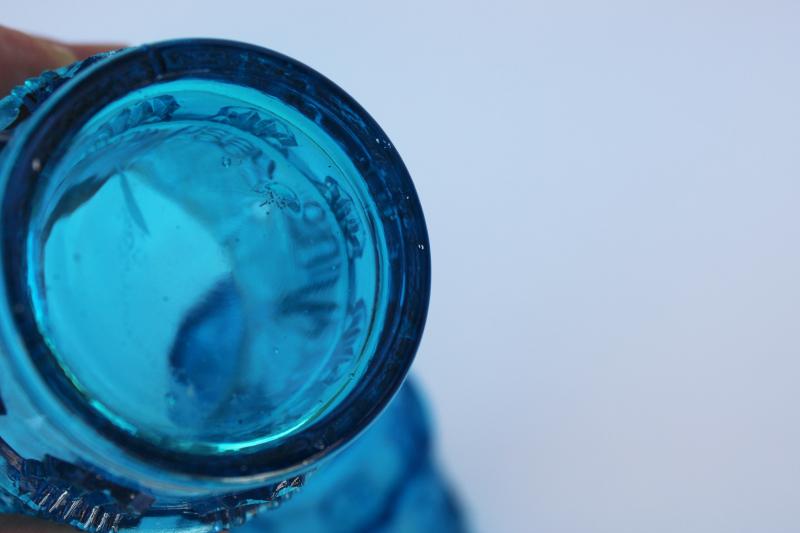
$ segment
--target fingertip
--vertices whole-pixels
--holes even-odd
[[[0,91],[5,93],[15,85],[22,83],[25,79],[37,75],[43,71],[60,67],[73,62],[77,60],[76,54],[68,48],[56,42],[38,38],[0,25]]]
[[[58,68],[99,53],[122,48],[127,45],[120,43],[83,43],[69,44],[42,37],[31,35],[0,25],[0,96],[6,93],[16,85],[23,83],[26,79],[37,76],[44,71]]]

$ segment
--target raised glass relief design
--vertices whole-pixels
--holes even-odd
[[[0,100],[0,130],[7,130],[13,127],[17,121],[24,119],[57,89],[83,69],[113,54],[113,51],[93,56],[82,61],[57,69],[44,72],[35,78],[28,79],[22,84],[14,88],[11,93]],[[0,131],[0,135],[8,137],[9,131]]]
[[[83,530],[101,533],[133,527],[138,523],[142,515],[153,503],[153,497],[120,486],[91,472],[50,456],[45,456],[43,461],[22,458],[0,438],[0,455],[9,465],[7,474],[23,500],[31,508],[51,520],[66,523]]]
[[[218,530],[242,524],[261,507],[275,507],[304,485],[305,475],[300,475],[253,490],[208,498],[181,505],[177,508],[157,504],[153,496],[124,487],[94,472],[48,455],[41,461],[22,458],[0,438],[0,455],[8,465],[7,475],[23,501],[32,511],[52,521],[68,524],[81,530],[99,533],[115,532],[136,527],[146,511],[157,515],[176,511],[187,518],[210,524]]]

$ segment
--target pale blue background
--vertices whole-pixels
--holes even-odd
[[[398,146],[418,186],[431,228],[435,281],[430,322],[416,368],[426,386],[439,425],[441,458],[462,492],[480,531],[490,533],[738,533],[800,532],[800,282],[800,4],[788,1],[716,2],[456,2],[240,2],[232,1],[84,2],[3,0],[3,22],[65,39],[115,39],[133,43],[182,36],[220,36],[259,43],[303,60],[335,80],[369,109]]]

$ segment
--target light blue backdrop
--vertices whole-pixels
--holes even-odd
[[[133,43],[182,36],[218,36],[260,43],[305,61],[343,86],[375,116],[401,151],[417,184],[429,219],[435,274],[430,322],[416,368],[431,398],[440,429],[440,454],[461,490],[481,531],[489,533],[797,533],[800,529],[800,251],[800,3],[787,1],[589,2],[336,2],[138,1],[125,3],[3,0],[2,22],[68,40],[114,39]]]

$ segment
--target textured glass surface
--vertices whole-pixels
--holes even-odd
[[[307,67],[273,52],[237,42],[181,39],[96,57],[29,81],[0,102],[0,271],[0,511],[32,514],[88,531],[211,532],[239,526],[266,508],[275,513],[255,528],[316,532],[328,519],[340,521],[339,531],[461,531],[457,511],[431,462],[426,424],[412,390],[405,391],[387,416],[362,435],[400,387],[420,340],[428,303],[430,272],[427,233],[414,188],[397,152],[374,121],[338,87]],[[309,488],[295,506],[280,504]],[[352,441],[356,443],[340,455],[333,453]]]
[[[407,382],[383,414],[357,441],[310,477],[306,487],[292,496],[292,500],[280,508],[261,515],[239,531],[245,533],[461,533],[467,530],[462,512],[432,460],[430,426],[414,382]]]
[[[24,120],[56,90],[82,70],[108,57],[116,52],[112,51],[95,55],[81,61],[50,71],[43,72],[40,76],[26,80],[23,84],[13,88],[11,92],[0,100],[0,142],[4,143],[7,139],[9,131]]]
[[[330,138],[286,104],[250,89],[209,80],[186,80],[152,85],[118,100],[92,118],[76,136],[69,151],[54,164],[36,198],[29,231],[30,279],[39,326],[71,382],[117,425],[159,443],[203,453],[223,453],[254,446],[297,429],[329,407],[361,372],[374,346],[373,328],[380,328],[380,257],[384,254],[373,206],[356,170]]]

